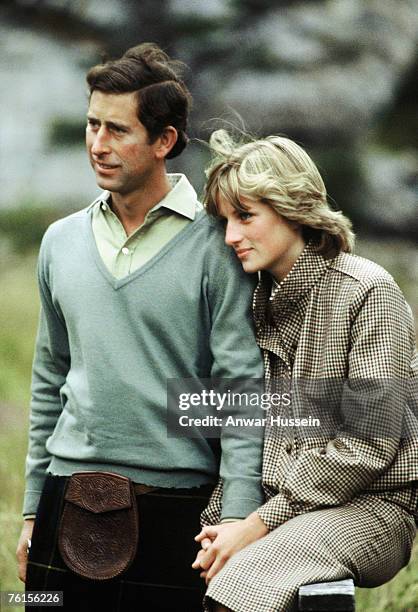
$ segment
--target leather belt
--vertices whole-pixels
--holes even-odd
[[[137,495],[142,495],[153,492],[154,491],[160,488],[161,487],[150,486],[142,484],[137,483],[133,483],[134,493]]]

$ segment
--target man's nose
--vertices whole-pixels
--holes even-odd
[[[232,221],[228,221],[226,226],[225,237],[225,243],[229,246],[233,246],[238,244],[242,239],[242,235],[239,229],[236,224]]]
[[[93,143],[91,149],[92,154],[98,156],[105,154],[110,152],[110,145],[107,133],[103,126],[95,133]]]

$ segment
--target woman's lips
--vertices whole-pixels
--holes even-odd
[[[247,248],[243,249],[238,249],[235,251],[237,256],[241,259],[246,257],[252,249],[250,248]]]

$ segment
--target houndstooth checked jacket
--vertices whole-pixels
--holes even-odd
[[[380,266],[357,256],[342,253],[333,259],[326,259],[308,245],[288,275],[272,292],[271,276],[263,273],[254,295],[253,308],[258,342],[263,351],[269,391],[273,391],[287,382],[301,401],[291,401],[290,416],[318,416],[323,423],[318,430],[292,427],[267,427],[264,446],[263,479],[267,502],[257,511],[270,530],[299,514],[326,507],[340,506],[360,494],[369,493],[394,501],[415,514],[417,507],[418,456],[418,362],[412,313],[394,279]],[[220,482],[202,519],[205,524],[218,522],[223,487]],[[284,414],[283,407],[271,407],[271,414]],[[321,385],[327,387],[325,399]]]

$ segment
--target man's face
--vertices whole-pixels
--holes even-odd
[[[87,117],[86,138],[86,144],[91,164],[95,172],[97,184],[102,188],[125,196],[143,187],[152,178],[157,166],[157,161],[154,155],[157,143],[150,144],[147,130],[139,120],[137,116],[137,98],[135,93],[109,94],[94,90],[91,96]]]

